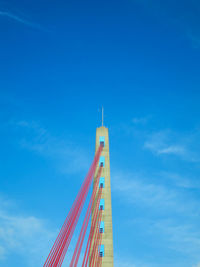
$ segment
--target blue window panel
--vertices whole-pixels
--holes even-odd
[[[104,233],[104,221],[101,221],[100,223],[100,227],[99,231],[100,233]]]
[[[104,156],[100,156],[99,165],[99,166],[103,166],[104,168],[105,164],[105,157]]]
[[[104,210],[105,204],[105,200],[104,199],[100,199],[99,209],[102,210]]]
[[[102,143],[104,147],[105,145],[105,137],[104,136],[100,136],[99,138],[99,142],[100,146]]]
[[[99,255],[100,257],[104,257],[105,255],[105,250],[104,245],[99,245]]]
[[[99,183],[99,187],[105,188],[103,187],[105,187],[105,178],[104,177],[100,177]]]

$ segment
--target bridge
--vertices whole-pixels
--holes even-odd
[[[112,222],[111,194],[110,177],[110,166],[109,143],[108,128],[103,126],[103,117],[102,120],[102,126],[96,129],[96,138],[95,155],[93,161],[81,187],[58,235],[44,264],[44,267],[61,267],[66,255],[78,222],[89,192],[91,187],[92,191],[84,217],[79,235],[70,262],[68,262],[68,266],[73,267],[77,266],[88,267],[86,266],[95,267],[93,266],[102,267],[113,267],[113,245]],[[86,235],[87,229],[89,232],[88,236]],[[83,259],[79,256],[83,253]],[[83,247],[85,248],[83,252]]]

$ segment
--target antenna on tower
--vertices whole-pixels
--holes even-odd
[[[103,124],[104,114],[104,110],[102,105],[102,126],[103,128]]]

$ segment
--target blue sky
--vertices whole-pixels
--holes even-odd
[[[29,267],[42,265],[84,179],[94,154],[95,144],[95,130],[100,124],[100,109],[103,104],[105,111],[105,125],[109,126],[112,190],[114,249],[115,267],[197,267],[200,263],[200,121],[200,15],[200,4],[196,1],[159,1],[155,0],[101,1],[60,1],[31,0],[27,1],[10,0],[0,2],[0,133],[0,266],[9,267]]]

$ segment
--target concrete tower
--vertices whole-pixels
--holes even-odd
[[[100,179],[100,184],[99,186],[103,187],[102,194],[100,202],[100,206],[99,208],[103,210],[102,215],[100,227],[100,232],[102,235],[102,244],[100,250],[100,257],[102,257],[102,267],[113,267],[113,241],[112,222],[112,218],[111,195],[110,172],[110,166],[109,145],[108,128],[103,126],[103,115],[102,117],[102,127],[96,128],[96,146],[95,153],[98,149],[100,144],[103,143],[104,147],[101,155],[99,165],[103,166],[103,167]]]

